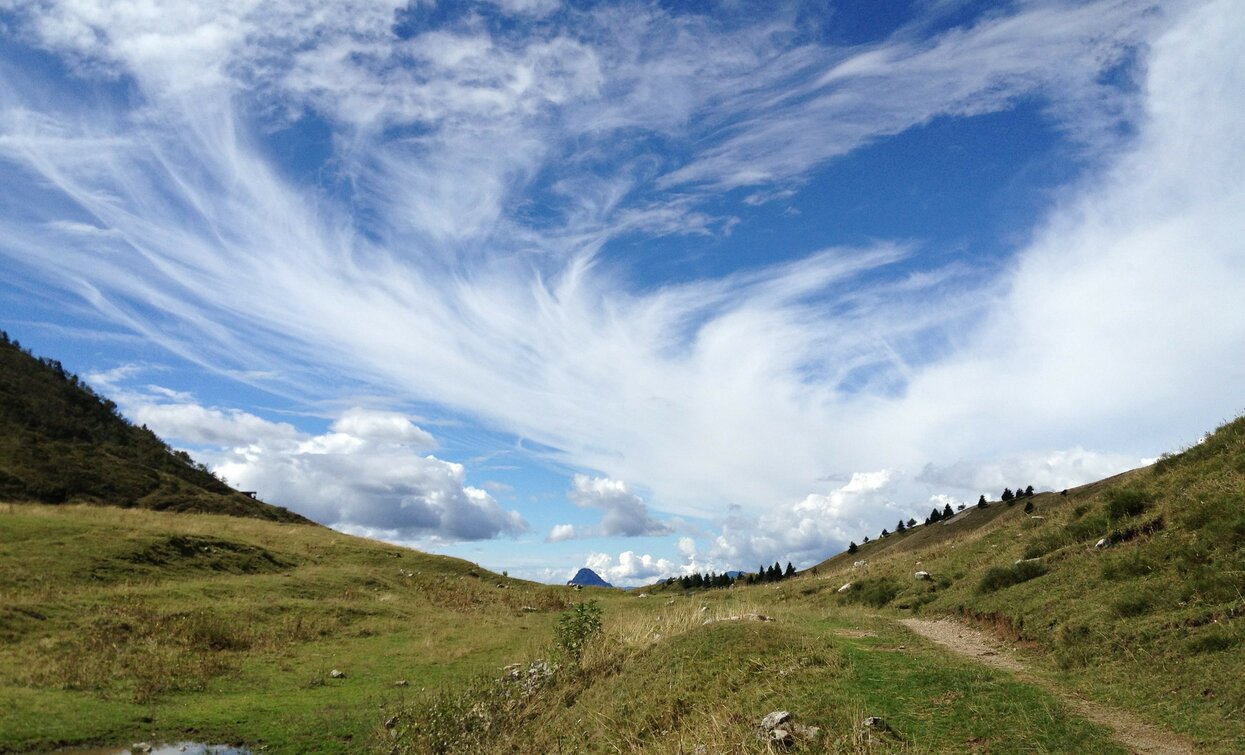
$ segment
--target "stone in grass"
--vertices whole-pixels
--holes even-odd
[[[772,711],[764,717],[760,725],[759,738],[771,745],[783,748],[792,746],[801,740],[812,741],[820,735],[820,728],[812,726],[808,726],[794,721],[790,712],[785,710]]]
[[[1108,548],[1110,544],[1108,538],[1101,538],[1095,545],[1095,549],[1103,549]]]
[[[852,589],[853,583],[850,582],[846,583],[837,590],[838,593],[846,593]]]
[[[346,674],[340,670],[334,669],[329,672],[329,677],[333,679],[342,679],[346,678]]]
[[[409,687],[409,681],[404,679],[400,680],[394,682],[394,687]]]
[[[863,725],[865,728],[875,731],[887,731],[891,728],[881,717],[871,716],[864,720]]]
[[[925,571],[917,571],[914,575],[916,579],[926,581],[931,580],[931,576],[929,572]]]
[[[763,719],[760,725],[761,729],[768,731],[772,730],[791,719],[792,715],[789,711],[783,710],[778,710],[767,714]]]

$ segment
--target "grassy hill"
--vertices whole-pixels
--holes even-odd
[[[1245,752],[1245,665],[1241,651],[1245,643],[1245,461],[1245,417],[1226,424],[1187,451],[1162,458],[1156,464],[1060,494],[1041,494],[1009,505],[997,501],[985,509],[969,508],[950,521],[913,528],[863,545],[856,554],[840,554],[811,569],[803,578],[809,599],[821,595],[833,605],[858,605],[906,614],[949,614],[986,626],[1028,648],[1034,657],[1047,664],[1061,681],[1089,695],[1125,707],[1176,730],[1217,742],[1222,752]],[[1033,514],[1023,512],[1024,500],[1033,501]],[[916,571],[929,572],[930,580],[916,579]]]
[[[78,502],[162,510],[224,514],[290,522],[309,522],[289,510],[259,502],[230,488],[183,452],[174,451],[146,427],[135,427],[118,414],[116,404],[95,394],[92,389],[54,360],[36,358],[0,331],[0,500],[53,503]]]
[[[0,504],[0,752],[43,751],[60,745],[149,741],[237,742],[271,753],[890,753],[1127,753],[1118,726],[1088,712],[1085,701],[1182,735],[1169,752],[1245,753],[1245,418],[1229,423],[1192,448],[1147,467],[1069,491],[969,509],[951,519],[878,539],[780,582],[722,589],[630,591],[538,585],[491,573],[474,565],[279,519],[134,427],[52,362],[39,362],[5,341],[0,467],[17,503]],[[904,621],[949,618],[986,629],[1016,646],[1018,666],[1001,670],[930,643]],[[789,742],[757,729],[766,712],[791,711]]]
[[[245,518],[80,505],[0,504],[0,717],[0,752],[42,750],[68,744],[197,739],[211,743],[243,742],[286,753],[356,753],[377,723],[377,705],[463,684],[469,678],[530,655],[551,636],[554,618],[572,591],[508,579],[461,560],[430,555],[341,534],[325,528]]]

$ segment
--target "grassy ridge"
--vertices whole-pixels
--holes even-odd
[[[1245,667],[1240,650],[1245,646],[1245,449],[1245,418],[1226,424],[1187,452],[1162,458],[1157,464],[1059,495],[1035,495],[1033,516],[1024,513],[1021,504],[967,510],[948,523],[921,527],[862,546],[856,555],[836,555],[802,578],[810,597],[822,595],[839,606],[860,603],[902,612],[949,613],[985,624],[1033,649],[1034,660],[1062,682],[1197,739],[1212,751],[1245,752]],[[913,578],[917,569],[931,573],[929,582]],[[841,596],[835,590],[848,581],[853,588]]]
[[[570,591],[503,578],[460,560],[424,554],[313,527],[230,517],[63,505],[29,505],[0,505],[0,695],[0,751],[87,742],[130,742],[135,738],[178,739],[190,734],[205,741],[243,741],[281,752],[353,753],[375,724],[376,705],[431,689],[460,686],[468,679],[528,655],[551,634],[553,620]],[[345,671],[345,679],[329,679],[332,669]]]

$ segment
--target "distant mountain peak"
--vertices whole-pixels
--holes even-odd
[[[585,567],[578,570],[572,579],[567,582],[568,585],[590,586],[601,587],[614,587],[604,580],[592,569]]]

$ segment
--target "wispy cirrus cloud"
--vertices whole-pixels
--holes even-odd
[[[20,179],[2,188],[1,253],[52,289],[89,301],[103,317],[210,368],[275,374],[255,382],[306,399],[337,388],[322,376],[349,364],[346,381],[447,407],[545,446],[564,464],[644,486],[656,510],[711,516],[732,501],[754,517],[776,501],[805,502],[827,474],[965,466],[1082,446],[1115,459],[1153,455],[1155,441],[1233,410],[1245,335],[1235,291],[1242,254],[1241,23],[1230,2],[1151,6],[1129,2],[1027,3],[942,32],[914,26],[866,47],[821,45],[780,14],[744,24],[638,5],[552,12],[518,32],[466,11],[438,27],[394,31],[406,6],[326,4],[308,9],[244,3],[196,7],[47,2],[6,9],[21,39],[69,62],[77,79],[50,86],[24,82],[18,62],[6,61],[0,105],[0,156]],[[619,238],[724,233],[738,188],[740,212],[795,191],[830,160],[923,123],[1007,109],[1021,99],[1040,101],[1048,119],[1095,154],[1093,172],[1068,189],[1008,262],[978,268],[945,264],[918,238],[802,251],[799,261],[770,265],[762,248],[737,273],[638,282]],[[890,523],[889,500],[922,499],[917,473],[895,473],[892,493],[876,492],[856,515],[823,506],[841,525],[800,530],[776,518],[764,543],[723,531],[722,553],[809,552],[844,539],[848,524]],[[281,143],[323,131],[312,166],[280,160]],[[108,90],[123,80],[126,97],[77,98],[74,86]],[[509,10],[553,11],[552,5],[518,3]],[[1137,86],[1114,83],[1123,65]]]

